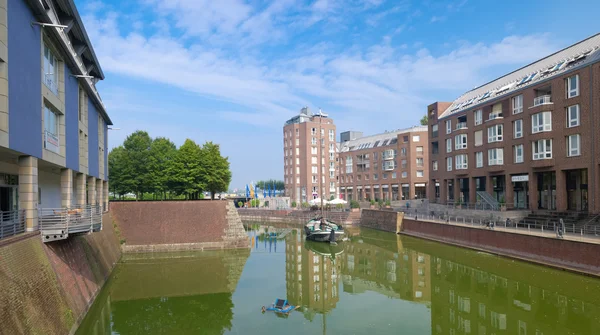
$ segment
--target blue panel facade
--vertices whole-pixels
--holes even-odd
[[[105,122],[104,131],[104,135],[105,133],[104,140],[104,146],[105,150],[104,155],[104,166],[105,172],[104,170],[105,180],[108,180],[108,126]]]
[[[41,34],[39,26],[32,26],[31,22],[36,20],[30,9],[23,1],[9,1],[7,8],[8,24],[8,40],[9,112],[9,144],[10,148],[25,154],[41,158],[43,149],[42,138],[42,107],[41,87],[42,83],[41,72]]]
[[[71,72],[69,68],[65,66],[65,105],[66,113],[65,111],[66,145],[66,167],[79,172],[79,140],[78,136],[79,128],[79,109],[78,105],[79,99],[79,90],[78,79],[71,76]]]
[[[89,148],[88,146],[89,170],[89,175],[94,177],[99,178],[99,156],[98,152],[99,148],[98,129],[98,113],[96,107],[91,100],[88,100],[88,140]]]

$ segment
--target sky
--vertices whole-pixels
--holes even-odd
[[[306,105],[315,112],[320,108],[334,119],[338,132],[349,130],[363,131],[367,135],[415,125],[426,112],[427,105],[437,101],[452,101],[464,92],[599,32],[596,15],[600,10],[600,1],[577,2],[517,1],[510,0],[498,2],[464,0],[450,1],[357,0],[75,0],[106,78],[96,84],[116,129],[109,133],[109,148],[117,147],[135,130],[145,130],[153,137],[167,137],[179,146],[188,138],[200,144],[210,141],[220,144],[223,155],[229,157],[233,177],[231,188],[242,188],[251,181],[273,178],[283,180],[283,123]]]

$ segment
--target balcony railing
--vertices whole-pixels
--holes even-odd
[[[491,121],[496,119],[500,119],[503,118],[503,114],[501,113],[490,113],[489,116],[488,120],[485,121]]]
[[[6,238],[12,236],[25,232],[25,210],[17,210],[15,211],[8,211],[0,212],[0,239]]]
[[[75,234],[95,232],[102,230],[102,205],[86,206],[67,208],[38,208],[38,220],[43,242],[49,242],[68,238],[69,234]]]
[[[468,128],[467,126],[467,122],[460,122],[456,124],[456,128],[455,130],[467,129]]]
[[[545,95],[541,96],[534,98],[533,104],[534,108],[536,106],[548,104],[552,104],[551,97],[551,95]]]
[[[384,171],[390,171],[395,169],[396,167],[396,165],[384,165],[383,168]]]

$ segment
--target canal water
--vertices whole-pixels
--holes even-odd
[[[433,242],[366,229],[349,230],[350,240],[333,247],[328,244],[305,242],[302,230],[256,224],[247,227],[251,249],[246,250],[191,253],[124,255],[76,334],[371,334],[516,334],[520,335],[577,334],[600,334],[600,280]],[[287,315],[278,315],[271,312],[261,313],[261,307],[271,304],[277,298],[285,298],[299,309]]]

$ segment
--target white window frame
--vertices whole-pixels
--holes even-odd
[[[416,160],[416,166],[419,167],[423,167],[424,165],[424,158],[420,157],[417,157]],[[420,165],[419,163],[420,161]]]
[[[467,134],[460,134],[455,136],[455,150],[458,150],[467,149]]]
[[[312,174],[318,174],[318,167],[314,165],[311,167],[311,170]]]
[[[578,104],[567,107],[567,123],[566,121],[567,128],[571,128],[575,127],[580,126],[580,108],[579,104]],[[575,118],[572,117],[575,116]]]
[[[494,148],[488,150],[488,165],[491,166],[499,165],[503,165],[503,148]]]
[[[535,160],[551,159],[553,154],[552,153],[552,139],[539,139],[541,140],[533,141],[532,144],[532,159]],[[542,150],[538,150],[541,146]]]
[[[438,169],[438,161],[433,161],[432,164],[432,169],[433,171],[437,171]]]
[[[318,150],[317,147],[311,147],[311,153],[312,155],[316,155],[318,154]]]
[[[416,173],[416,177],[419,178],[423,178],[424,176],[424,170],[417,170]]]
[[[60,153],[60,115],[47,106],[45,104],[44,109],[44,148],[48,150],[56,153]]]
[[[573,157],[580,156],[581,154],[581,135],[579,134],[575,134],[567,136],[567,157]],[[574,148],[573,144],[577,145]]]
[[[513,108],[512,114],[518,114],[523,112],[523,95],[519,95],[512,98],[512,110]]]
[[[330,129],[329,132],[329,139],[330,141],[334,141],[335,137],[335,133],[333,129]]]
[[[463,170],[468,169],[468,155],[464,154],[459,155],[455,156],[455,166],[456,170]]]
[[[566,88],[567,86],[567,98],[571,98],[579,96],[579,77],[577,73],[576,75],[572,76],[571,76],[566,79],[567,83]],[[575,79],[573,83],[572,79]],[[574,82],[574,87],[573,88],[573,84]]]
[[[446,158],[447,167],[447,171],[452,171],[453,165],[452,157],[451,156]]]
[[[532,134],[544,132],[552,131],[552,112],[547,111],[543,112],[537,113],[531,116],[532,124]],[[541,123],[539,122],[541,115]]]
[[[420,140],[420,135],[413,135],[412,137],[412,141],[415,142],[419,142]]]
[[[447,120],[446,122],[445,120],[446,126],[446,134],[450,134],[452,131],[452,125],[451,120]]]
[[[474,111],[474,124],[475,126],[479,125],[483,123],[483,117],[482,119],[483,113],[481,109],[478,110]]]
[[[523,136],[523,119],[518,119],[513,122],[513,138],[522,138]]]
[[[483,152],[477,152],[475,153],[476,163],[476,168],[482,168],[483,166]]]
[[[58,95],[58,91],[59,79],[58,77],[59,73],[59,61],[56,55],[50,46],[44,41],[43,52],[43,76],[44,74],[43,82],[48,89],[56,95]]]
[[[406,171],[403,171],[401,175],[401,178],[407,178],[408,176]]]
[[[452,140],[453,139],[449,138],[447,139],[446,140],[446,153],[448,153],[452,152]]]
[[[501,142],[503,139],[503,124],[499,124],[488,127],[488,143]]]
[[[524,162],[524,146],[523,144],[513,145],[514,155],[514,162],[515,164],[519,164]]]

